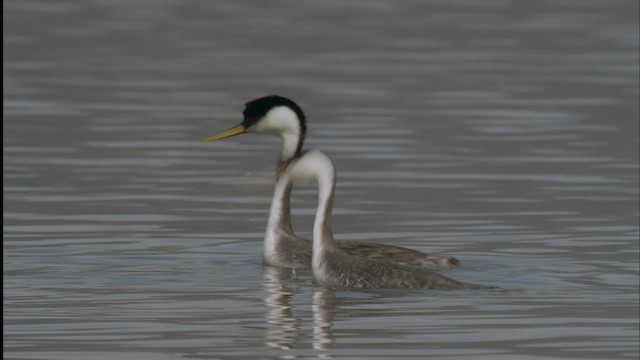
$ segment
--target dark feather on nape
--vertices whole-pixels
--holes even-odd
[[[297,115],[301,122],[302,131],[306,132],[306,118],[304,113],[300,106],[297,105],[293,100],[277,95],[271,95],[251,100],[245,104],[245,109],[243,112],[245,122],[250,122],[250,124],[244,124],[245,126],[254,124],[268,113],[273,107],[284,106],[291,108]]]

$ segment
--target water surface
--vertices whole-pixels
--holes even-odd
[[[273,358],[632,359],[639,357],[638,100],[638,3],[633,1],[373,1],[327,2],[189,1],[13,1],[4,1],[3,244],[3,356],[10,359],[269,359]],[[273,184],[273,168],[279,152],[278,139],[248,135],[213,144],[198,140],[237,123],[245,101],[271,93],[292,97],[305,109],[309,120],[308,147],[321,147],[334,161],[339,174],[333,224],[337,239],[387,243],[457,256],[463,266],[443,273],[459,280],[500,286],[504,291],[406,291],[336,292],[314,285],[309,271],[283,271],[262,266],[261,245]],[[298,188],[293,202],[296,230],[309,237],[317,196],[313,188]]]

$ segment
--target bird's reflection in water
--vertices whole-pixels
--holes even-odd
[[[297,293],[296,288],[300,279],[295,280],[296,274],[295,270],[270,267],[265,267],[265,280],[264,285],[266,292],[265,303],[268,307],[266,318],[267,325],[266,346],[281,350],[292,350],[300,347],[301,343],[308,341],[308,337],[301,339],[306,332],[303,327],[307,327],[310,321],[293,317],[293,297]],[[312,348],[319,352],[314,355],[320,359],[328,359],[333,358],[329,352],[333,339],[331,326],[336,303],[334,290],[319,286],[305,286],[305,289],[313,288],[313,294],[311,308],[313,316],[313,336],[311,342]],[[295,354],[290,353],[283,357],[289,359],[299,358]],[[309,358],[309,354],[305,351],[303,358]],[[303,315],[306,309],[299,309]],[[304,281],[306,285],[311,285],[310,282]]]
[[[266,345],[269,347],[284,350],[293,348],[298,339],[299,329],[299,321],[293,316],[291,304],[294,292],[287,284],[295,275],[294,270],[271,267],[267,266],[265,269],[265,279],[264,286],[267,294],[265,297],[265,303],[268,307],[268,311],[266,315],[268,324]]]
[[[314,286],[312,306],[313,318],[313,348],[316,350],[326,350],[330,349],[333,342],[332,326],[333,322],[333,317],[335,310],[336,299],[334,290],[320,286]],[[324,359],[330,357],[328,353],[326,356],[322,356]]]

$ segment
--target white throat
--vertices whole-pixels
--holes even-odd
[[[253,126],[249,128],[250,132],[271,134],[276,135],[281,137],[283,145],[281,159],[283,161],[289,160],[294,157],[298,148],[302,133],[300,122],[296,113],[286,106],[279,106],[272,109],[257,123]]]

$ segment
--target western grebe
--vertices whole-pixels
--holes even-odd
[[[294,101],[284,97],[273,95],[256,99],[247,103],[243,113],[244,119],[239,125],[205,138],[203,141],[215,141],[246,133],[271,134],[279,136],[282,140],[282,153],[276,170],[277,178],[291,161],[300,156],[306,133],[306,122],[304,112]],[[264,244],[264,260],[267,265],[290,268],[307,268],[311,266],[312,250],[311,241],[297,236],[294,232],[291,224],[290,205],[291,185],[275,191],[271,206]],[[428,254],[419,251],[391,245],[365,243],[353,241],[340,241],[336,245],[348,254],[370,258],[387,259],[398,263],[440,269],[455,267],[459,264],[458,260],[451,256]]]
[[[340,288],[361,289],[390,288],[422,288],[455,289],[486,288],[484,286],[462,283],[428,270],[401,264],[385,259],[373,259],[361,256],[350,255],[338,246],[334,240],[331,227],[331,215],[335,190],[336,176],[334,167],[330,159],[319,150],[312,150],[294,159],[282,173],[276,184],[276,193],[285,191],[295,182],[312,182],[318,184],[318,205],[313,230],[312,270],[315,280],[321,284]]]

